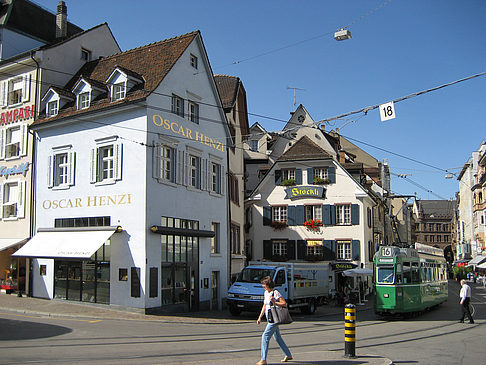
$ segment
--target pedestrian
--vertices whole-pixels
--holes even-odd
[[[469,323],[473,324],[475,322],[474,321],[471,314],[469,306],[471,295],[471,288],[466,284],[466,280],[462,279],[460,283],[461,283],[460,297],[460,301],[462,313],[461,318],[459,322],[464,324],[464,319],[466,315],[469,319]]]
[[[290,351],[281,336],[278,324],[272,323],[269,313],[271,304],[278,306],[285,307],[287,306],[286,301],[278,291],[274,290],[275,284],[271,278],[267,276],[260,281],[265,291],[264,294],[264,302],[259,316],[257,320],[257,324],[260,324],[263,316],[265,313],[268,323],[262,335],[261,346],[261,360],[255,364],[258,365],[266,365],[267,363],[266,359],[267,357],[269,343],[272,335],[275,340],[283,352],[285,356],[280,362],[286,362],[292,360],[293,358]]]

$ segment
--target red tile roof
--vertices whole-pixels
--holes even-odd
[[[278,161],[287,161],[309,159],[328,159],[333,158],[329,154],[315,143],[307,136],[304,136],[300,139],[292,146],[282,155],[278,159]]]
[[[239,83],[239,78],[237,77],[225,75],[214,75],[215,82],[222,102],[223,108],[231,108],[235,105],[236,101]]]
[[[144,83],[135,87],[127,92],[127,96],[123,99],[115,102],[111,102],[108,93],[104,94],[94,102],[93,101],[88,109],[76,110],[74,104],[60,111],[58,115],[50,118],[39,118],[33,124],[33,126],[54,121],[63,118],[76,115],[81,115],[95,110],[99,110],[137,101],[142,100],[152,93],[159,85],[189,45],[200,33],[198,30],[190,33],[166,40],[150,44],[111,56],[86,63],[66,85],[64,89],[70,91],[81,77],[100,82],[104,84],[110,75],[117,66],[130,71],[143,78]]]

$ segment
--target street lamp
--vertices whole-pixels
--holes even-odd
[[[334,33],[334,39],[338,41],[347,40],[347,39],[351,39],[351,32],[347,29],[340,29]]]

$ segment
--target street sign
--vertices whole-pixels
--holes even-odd
[[[394,103],[392,102],[387,102],[389,103],[382,104],[379,106],[380,112],[381,121],[383,122],[388,120],[393,119],[397,116],[395,114]]]

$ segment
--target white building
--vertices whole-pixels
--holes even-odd
[[[216,309],[221,307],[227,286],[227,249],[226,152],[230,134],[200,33],[194,32],[182,36],[151,44],[87,63],[63,89],[51,87],[43,98],[47,116],[34,122],[37,150],[36,166],[37,170],[35,217],[36,235],[16,255],[34,257],[33,296],[105,303],[156,310]]]
[[[330,279],[330,289],[341,290],[345,280],[340,273],[343,269],[357,267],[371,268],[373,256],[375,252],[373,241],[373,218],[372,211],[376,203],[370,192],[360,185],[336,159],[304,134],[288,148],[276,161],[248,198],[248,204],[251,208],[251,227],[249,235],[252,239],[253,249],[252,255],[254,260],[326,261],[332,263],[333,275]]]
[[[65,21],[59,30],[65,29],[67,33],[56,38],[56,15],[51,13],[28,1],[11,1],[0,4],[0,12],[6,11],[0,28],[2,61],[0,61],[0,284],[8,288],[29,292],[28,277],[29,263],[24,259],[12,258],[11,254],[32,236],[32,184],[35,174],[33,167],[33,139],[28,130],[38,113],[41,97],[50,84],[64,85],[69,79],[90,57],[94,58],[119,52],[119,48],[107,24],[102,24],[85,31]],[[65,6],[62,6],[60,17],[65,19]],[[22,16],[25,12],[31,14],[33,18]],[[9,54],[14,56],[5,59]],[[14,39],[15,47],[11,46]]]

